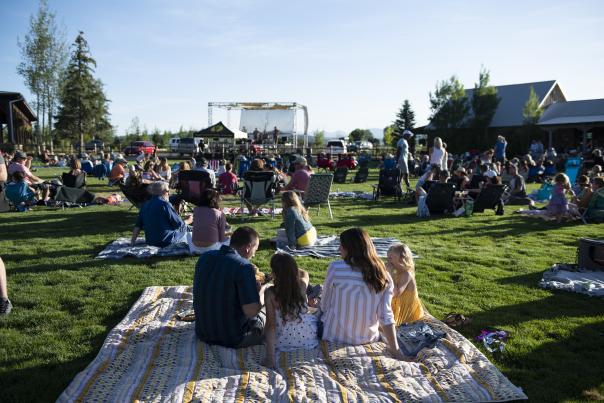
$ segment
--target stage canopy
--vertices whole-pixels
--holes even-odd
[[[233,128],[229,128],[221,121],[211,126],[194,133],[194,137],[215,138],[238,139],[247,139],[247,133],[241,131]]]
[[[292,134],[294,131],[296,112],[294,109],[274,109],[270,110],[264,109],[242,109],[241,114],[239,129],[247,133],[251,133],[255,130],[262,132],[272,132],[276,126],[281,134]]]

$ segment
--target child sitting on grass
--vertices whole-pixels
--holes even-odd
[[[413,258],[411,251],[407,245],[399,243],[391,246],[387,253],[387,268],[394,282],[394,292],[392,300],[392,308],[396,322],[396,326],[415,321],[421,319],[424,315],[424,309],[418,295],[415,277],[415,270]]]
[[[21,171],[15,171],[12,176],[13,181],[8,184],[5,191],[6,198],[16,205],[16,208],[20,211],[26,211],[29,206],[38,205],[46,205],[46,203],[49,199],[49,189],[44,187],[42,198],[38,200],[38,192],[26,182],[24,175]]]
[[[278,253],[272,256],[270,264],[273,277],[274,285],[266,290],[264,296],[266,307],[266,324],[264,329],[266,342],[266,355],[263,362],[264,367],[275,368],[276,350],[283,351],[290,351],[298,349],[314,349],[318,344],[318,320],[316,315],[310,312],[306,292],[310,278],[306,271],[299,269],[294,258],[289,254]]]

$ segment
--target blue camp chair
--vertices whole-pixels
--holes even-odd
[[[569,178],[571,186],[575,184],[576,179],[578,176],[581,167],[581,163],[582,157],[573,157],[568,159],[567,160],[565,166],[565,173]]]

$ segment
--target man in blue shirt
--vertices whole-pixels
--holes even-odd
[[[180,217],[168,200],[169,194],[168,182],[158,181],[148,185],[152,198],[144,204],[139,213],[133,233],[130,245],[134,245],[137,238],[141,230],[144,229],[146,243],[151,246],[164,247],[174,243],[187,242],[187,224],[192,223],[192,216],[184,222]]]
[[[262,303],[261,295],[255,275],[256,270],[249,260],[254,256],[259,244],[259,235],[253,228],[244,226],[237,229],[230,238],[230,246],[223,245],[220,250],[210,251],[201,255],[196,266],[193,291],[193,303],[195,314],[195,328],[198,338],[207,343],[233,348],[240,348],[263,343],[262,335],[265,322],[265,311],[261,311]]]

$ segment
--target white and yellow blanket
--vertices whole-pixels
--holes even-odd
[[[263,345],[237,350],[208,345],[196,340],[193,323],[177,321],[176,314],[192,307],[191,287],[148,287],[122,322],[111,331],[95,360],[77,376],[59,398],[59,402],[85,401],[106,402],[140,401],[207,402],[309,401],[334,402],[418,401],[425,402],[460,401],[505,401],[528,398],[516,387],[465,338],[436,320],[430,320],[431,326],[446,330],[448,337],[438,342],[435,348],[421,350],[414,363],[397,361],[386,356],[383,342],[353,347],[323,341],[318,349],[279,354],[277,372],[259,365],[264,353]]]

